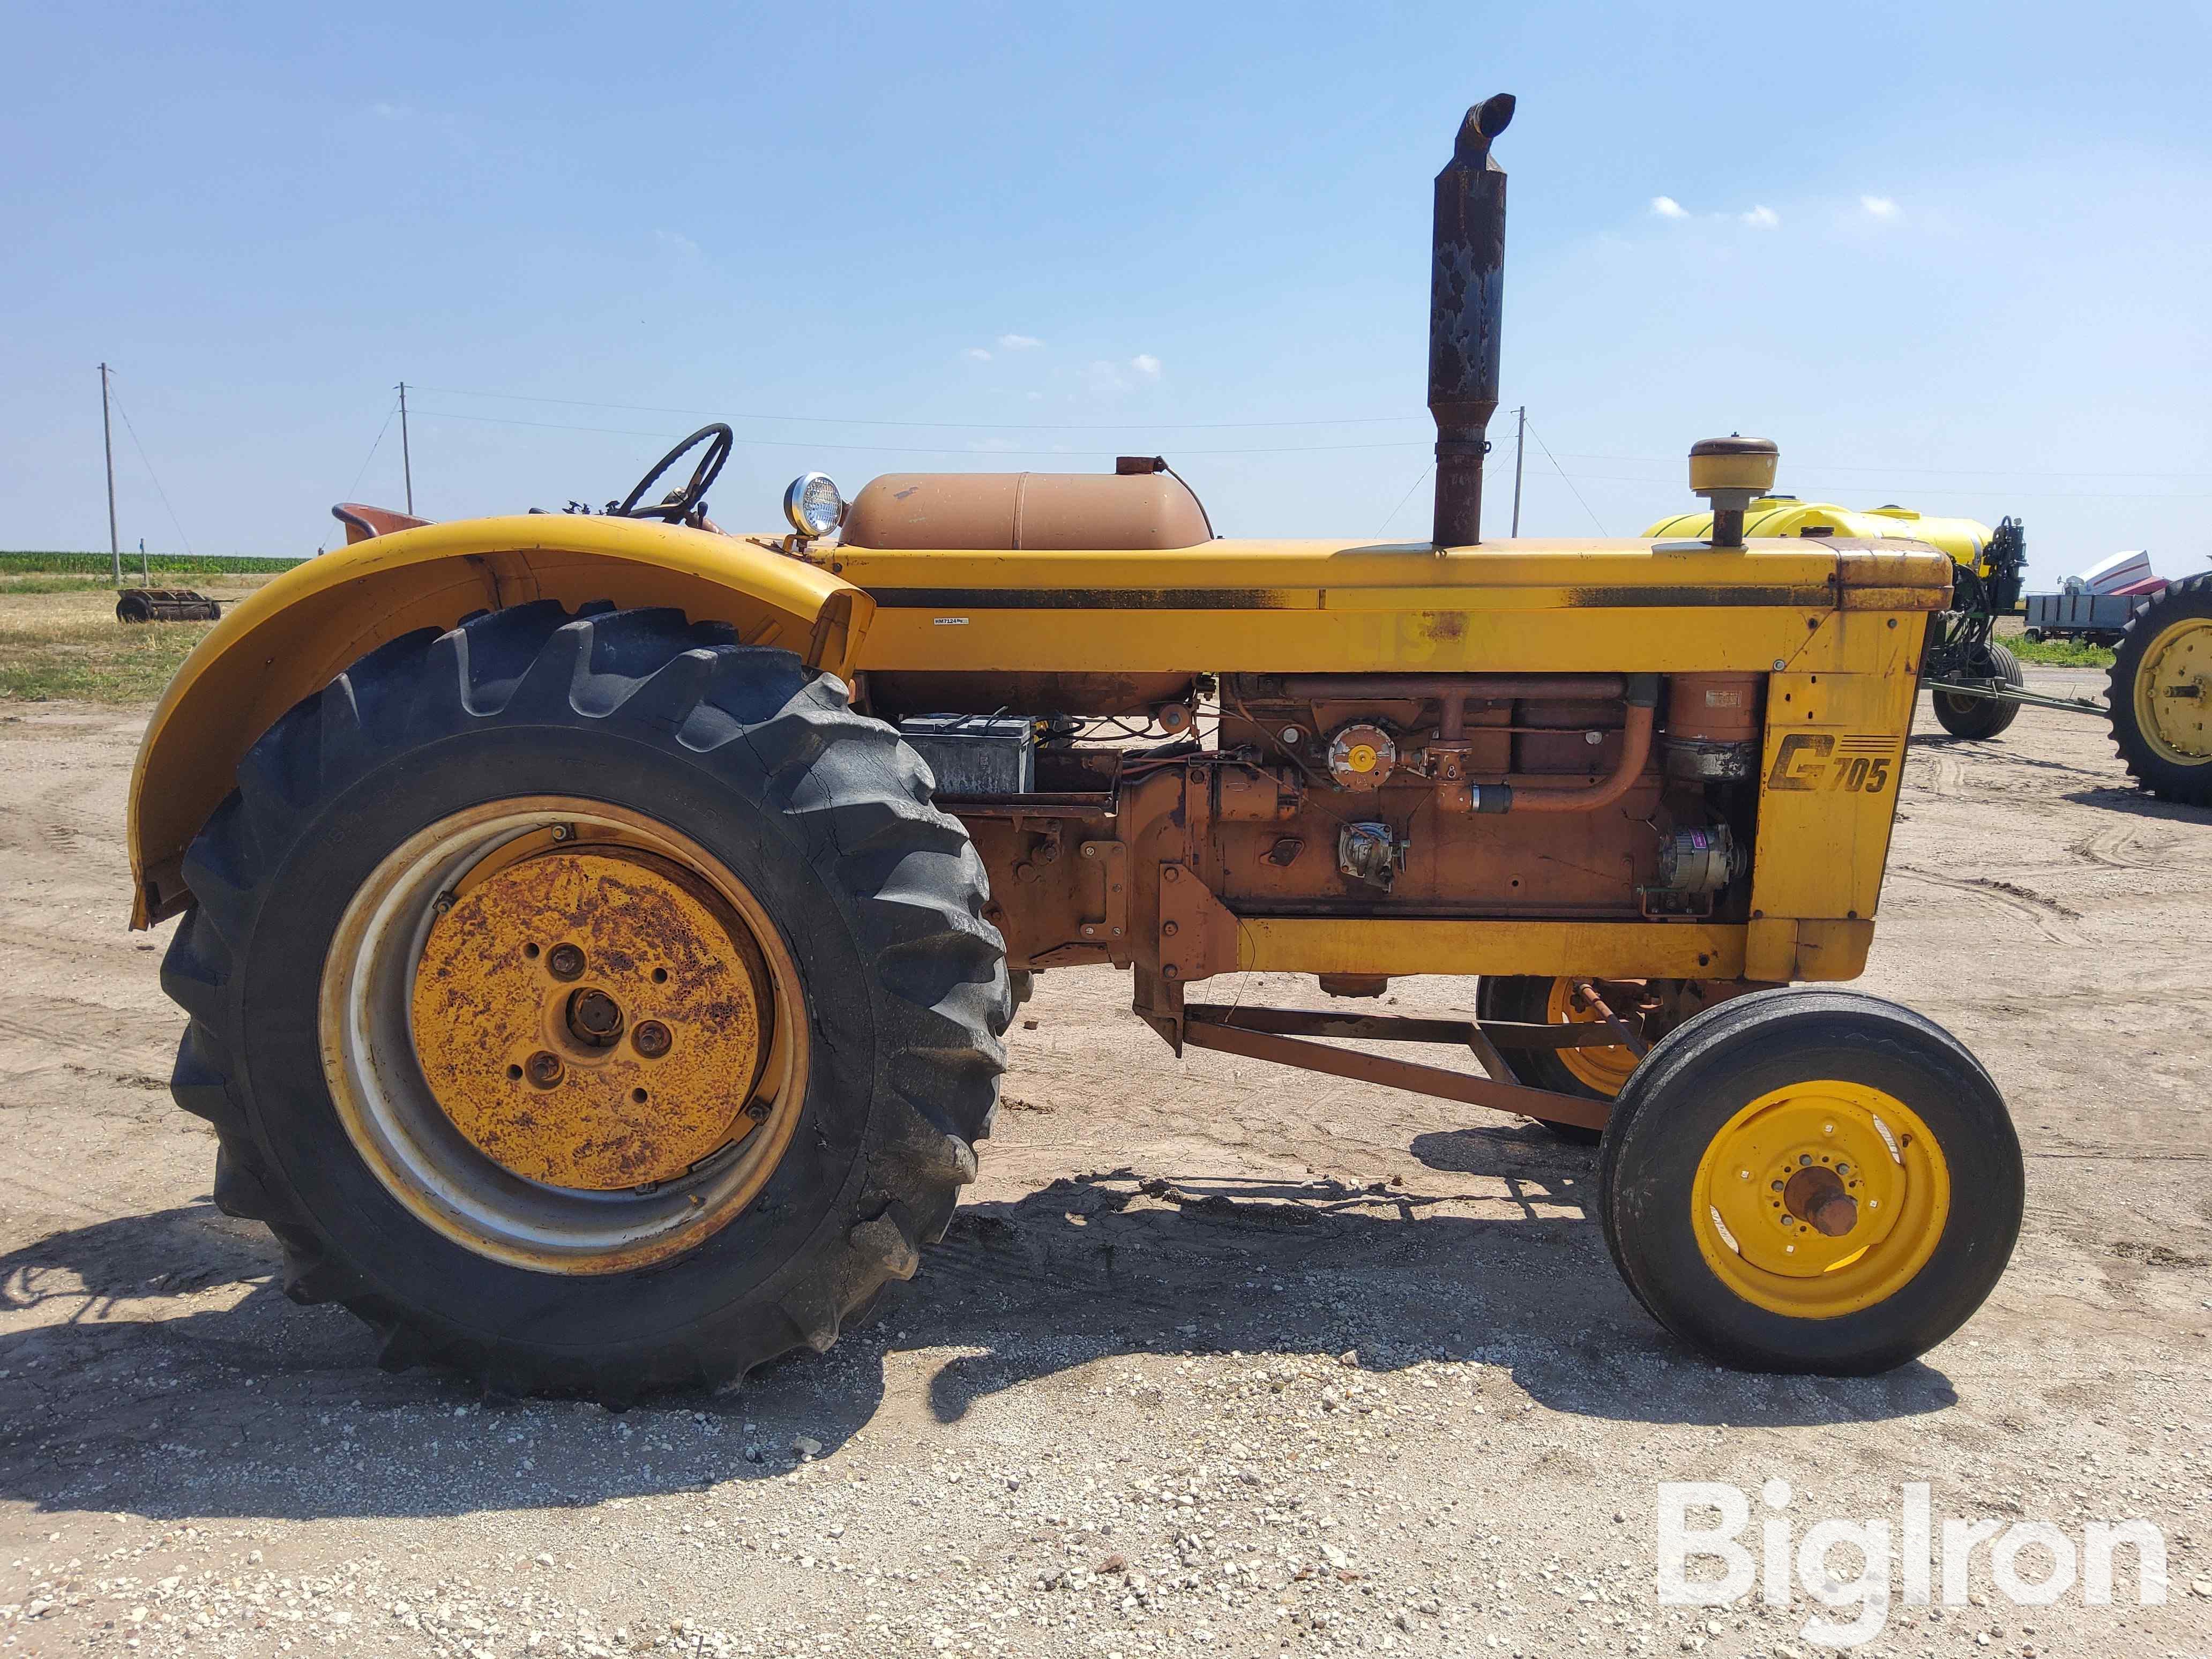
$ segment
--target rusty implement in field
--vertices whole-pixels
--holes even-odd
[[[158,621],[219,621],[222,611],[219,602],[193,590],[183,588],[138,588],[120,590],[116,606],[117,620],[125,623],[145,623]]]

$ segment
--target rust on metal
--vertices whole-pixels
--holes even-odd
[[[216,621],[221,617],[221,603],[194,590],[181,588],[137,588],[121,591],[115,607],[118,621],[127,623],[144,623],[157,621]]]
[[[1279,1035],[1372,1041],[1429,1042],[1475,1047],[1478,1037],[1516,1048],[1563,1048],[1615,1047],[1616,1038],[1596,1024],[1560,1025],[1486,1020],[1481,1021],[1393,1015],[1352,1014],[1330,1011],[1239,1006],[1229,1011],[1200,1005],[1194,1012],[1206,1012],[1219,1023]]]
[[[1516,776],[1509,783],[1513,792],[1506,810],[1514,812],[1588,812],[1620,799],[1641,777],[1650,756],[1654,716],[1652,707],[1629,705],[1620,754],[1609,775],[1595,782],[1558,785],[1552,779]]]
[[[1274,689],[1292,698],[1335,701],[1368,698],[1432,701],[1445,698],[1476,702],[1534,699],[1575,700],[1615,700],[1624,696],[1627,680],[1622,674],[1507,674],[1471,673],[1461,675],[1421,674],[1285,675]]]
[[[1615,1012],[1601,994],[1595,981],[1581,980],[1575,985],[1575,996],[1581,1004],[1596,1017],[1597,1024],[1614,1036],[1618,1046],[1626,1047],[1638,1060],[1648,1053],[1650,1046],[1639,1030]]]
[[[1497,406],[1499,369],[1506,178],[1490,156],[1491,143],[1509,125],[1516,105],[1512,95],[1501,94],[1466,112],[1450,161],[1434,180],[1428,403],[1437,428],[1433,544],[1437,549],[1475,545],[1480,539],[1481,487],[1487,424]]]
[[[416,1055],[440,1107],[477,1149],[514,1174],[562,1188],[613,1191],[675,1178],[751,1127],[744,1109],[766,1053],[769,995],[763,963],[744,922],[715,893],[667,860],[619,846],[589,843],[526,856],[466,885],[433,924],[419,963],[413,1002]]]
[[[1187,1044],[1443,1098],[1543,1121],[1602,1129],[1609,1114],[1609,1103],[1505,1083],[1438,1066],[1419,1064],[1261,1029],[1267,1021],[1254,1015],[1294,1014],[1297,1011],[1259,1011],[1191,1004],[1183,1010],[1183,1040]]]
[[[345,527],[349,545],[406,529],[422,526],[432,522],[394,509],[380,508],[359,503],[346,502],[332,506],[331,514]]]
[[[1834,1170],[1822,1164],[1800,1169],[1784,1183],[1782,1203],[1790,1214],[1827,1237],[1839,1237],[1848,1234],[1857,1223],[1857,1206]]]

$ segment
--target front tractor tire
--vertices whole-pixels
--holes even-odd
[[[2199,575],[2175,584],[2135,611],[2118,644],[2107,684],[2113,741],[2126,770],[2144,787],[2160,799],[2195,806],[2212,805],[2212,575]]]
[[[2023,1218],[2024,1167],[2016,1134],[1996,1085],[1962,1046],[1928,1019],[1859,992],[1801,988],[1760,992],[1729,1000],[1686,1022],[1656,1042],[1614,1103],[1600,1157],[1599,1207],[1604,1237],[1631,1291],[1672,1333],[1722,1364],[1747,1370],[1869,1376],[1905,1364],[1948,1338],[1982,1305],[2007,1265]]]
[[[293,1299],[342,1303],[380,1333],[383,1364],[445,1364],[504,1393],[574,1393],[621,1405],[651,1389],[725,1382],[795,1348],[819,1350],[944,1231],[994,1111],[1011,1004],[1001,939],[982,918],[986,878],[962,825],[933,808],[927,771],[889,726],[851,712],[840,683],[678,613],[541,602],[394,640],[292,710],[255,745],[185,860],[191,908],[165,960],[163,985],[191,1017],[173,1075],[177,1103],[215,1126],[218,1207],[269,1224],[283,1245]]]

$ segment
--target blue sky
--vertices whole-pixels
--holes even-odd
[[[9,95],[0,101],[0,547],[104,547],[97,362],[117,367],[119,506],[126,544],[294,554],[338,538],[330,502],[401,497],[392,383],[410,380],[417,504],[441,518],[614,495],[702,410],[732,416],[742,444],[713,501],[725,525],[768,527],[788,477],[819,467],[847,487],[907,468],[1097,468],[1115,451],[1167,453],[1229,534],[1422,535],[1428,514],[1423,382],[1429,185],[1466,104],[1499,89],[1522,100],[1497,154],[1511,175],[1504,399],[1531,410],[1526,532],[1626,534],[1687,505],[1680,456],[1696,437],[1741,429],[1781,444],[1782,488],[1804,496],[2026,520],[2039,574],[2147,545],[2163,570],[2197,569],[2212,549],[2212,7],[1864,6],[429,6],[9,7]],[[1511,454],[1500,442],[1486,527],[1504,533]]]

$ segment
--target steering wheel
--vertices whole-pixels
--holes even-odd
[[[730,426],[718,422],[702,428],[670,451],[634,488],[618,506],[609,504],[609,515],[637,518],[657,518],[674,524],[703,513],[705,493],[726,463],[735,439]],[[658,502],[641,506],[641,498],[683,457],[705,441],[713,440],[696,466],[688,483],[679,490],[671,491]]]

